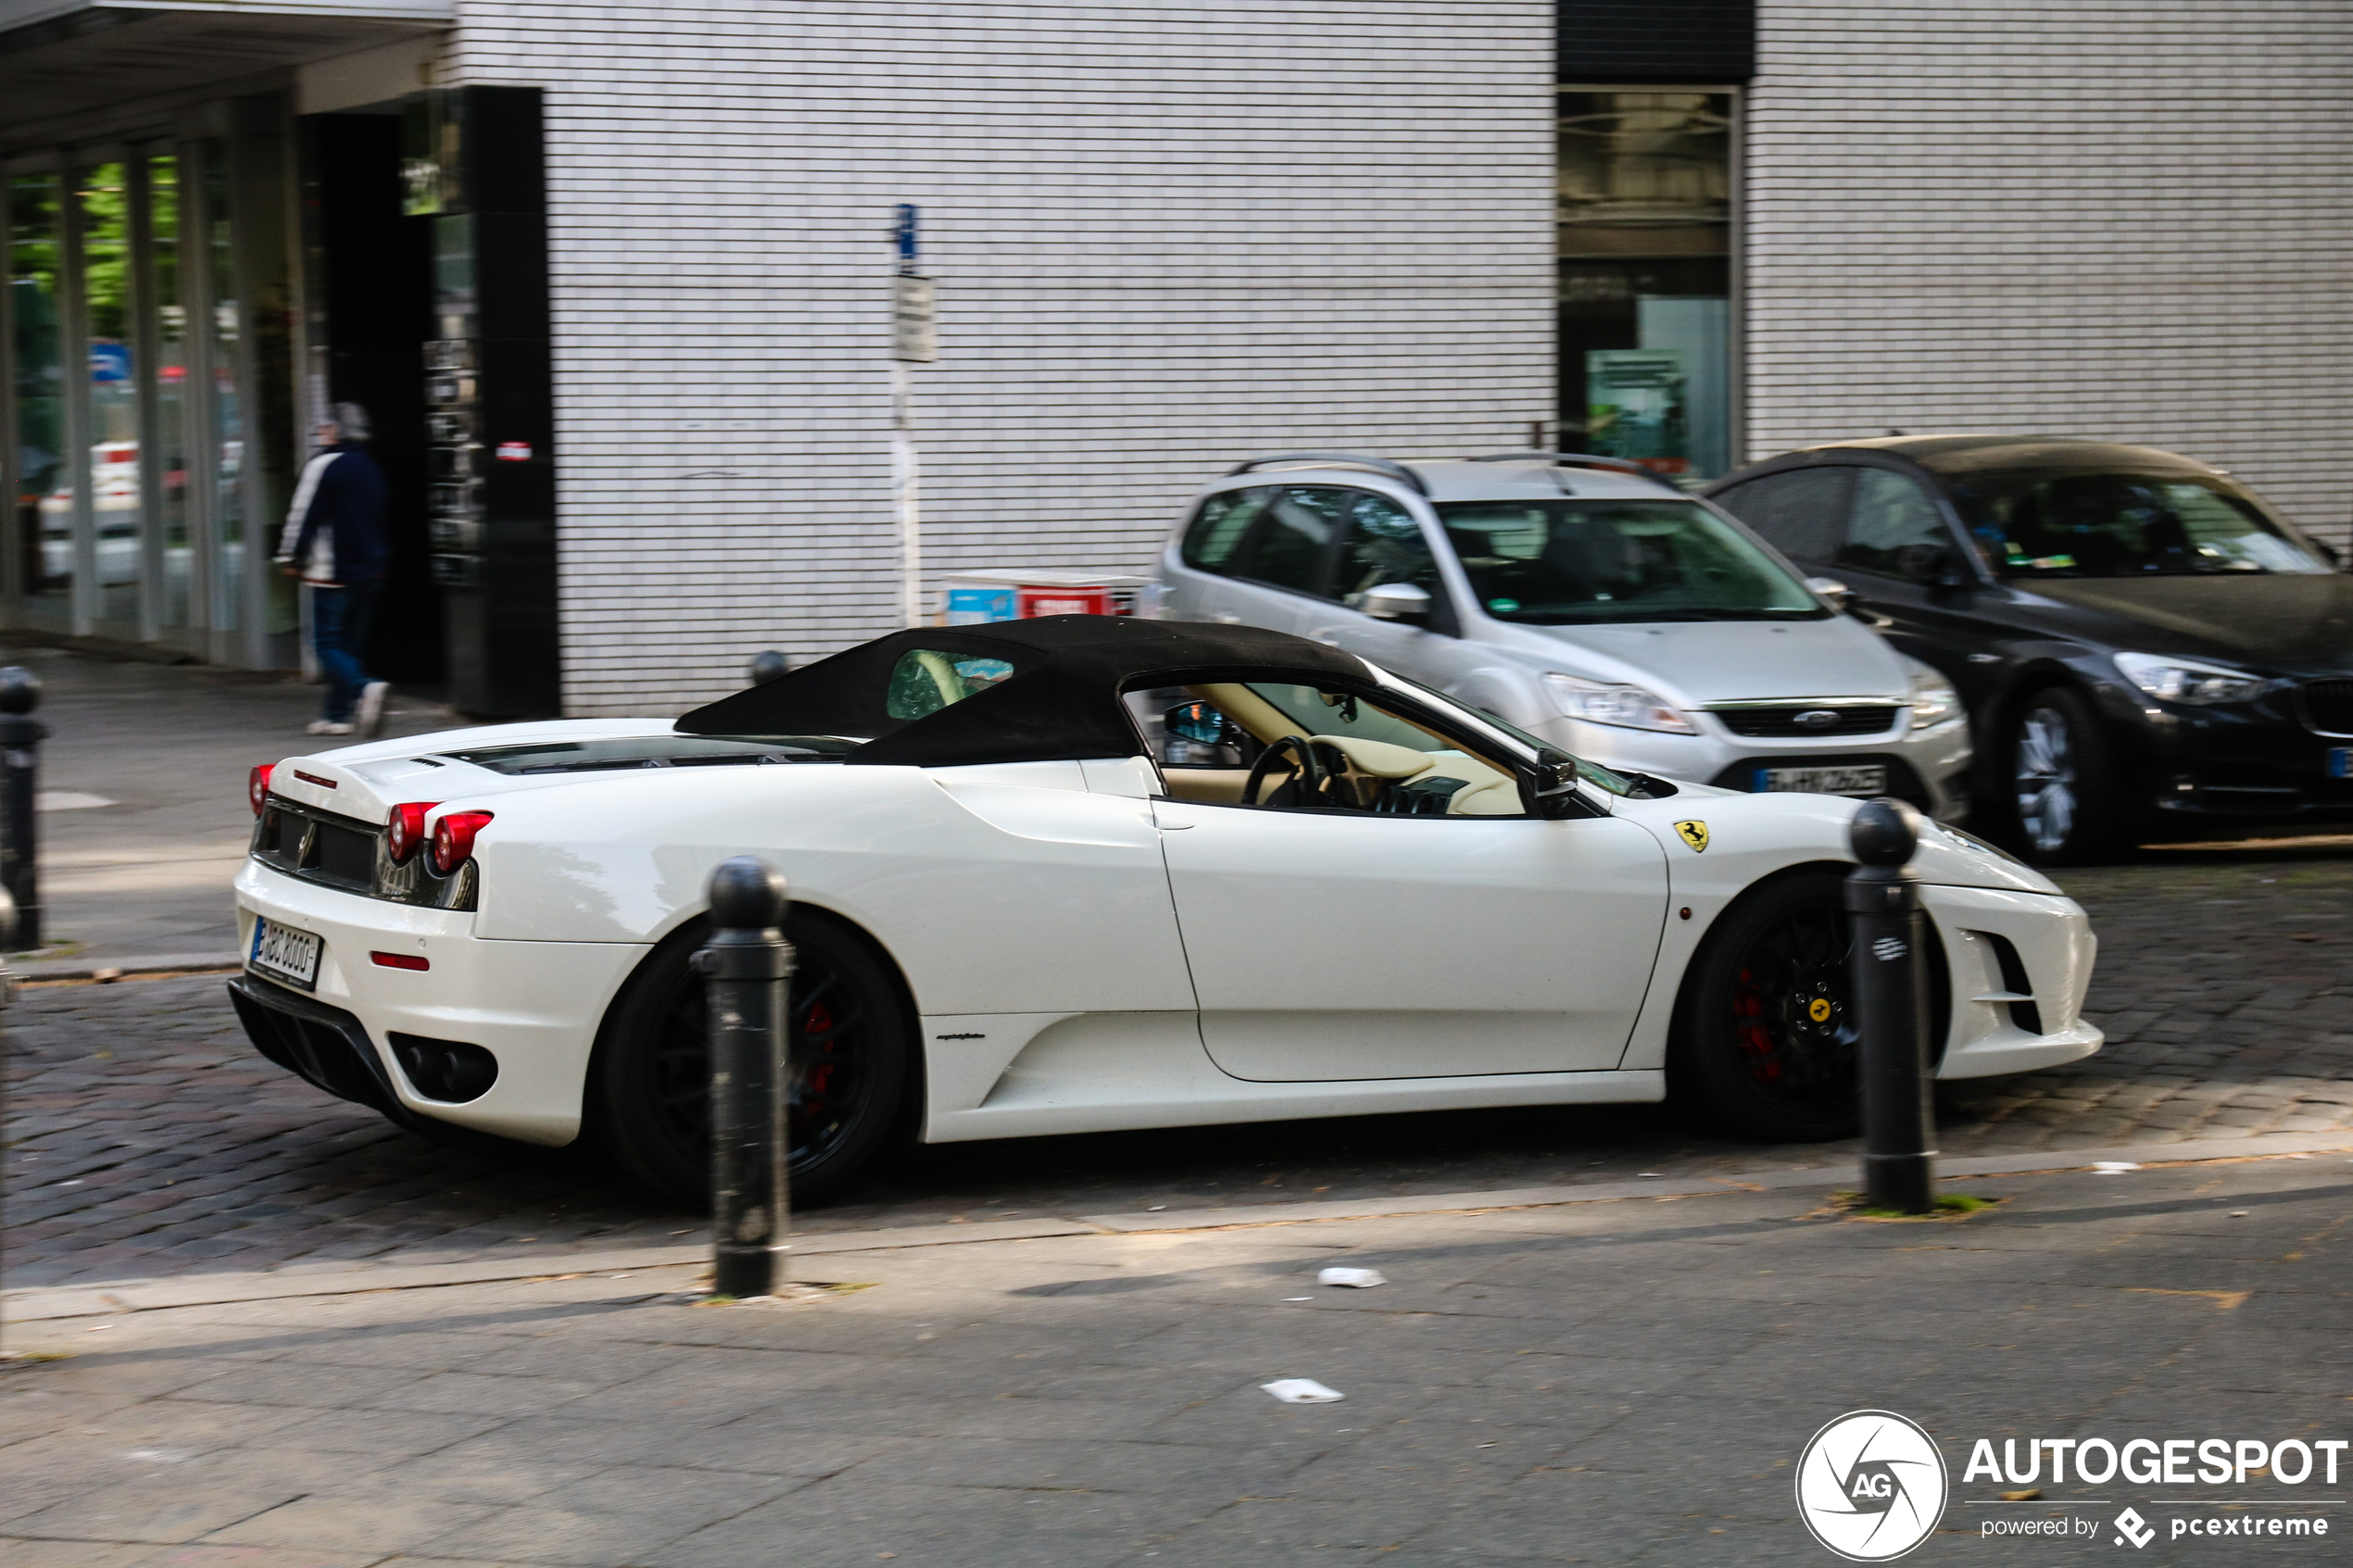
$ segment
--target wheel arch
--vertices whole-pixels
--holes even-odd
[[[788,906],[786,919],[814,920],[869,951],[897,991],[910,1025],[911,1036],[905,1043],[907,1080],[893,1131],[924,1126],[928,1093],[928,1073],[920,1013],[905,970],[884,942],[858,922],[823,904],[795,899]],[[585,1069],[582,1123],[584,1130],[602,1125],[603,1063],[620,1014],[643,976],[659,960],[666,959],[683,946],[699,946],[709,930],[708,910],[699,910],[682,919],[642,954],[608,1002],[600,1018]]]
[[[1800,877],[1828,873],[1843,878],[1856,868],[1850,861],[1807,860],[1782,867],[1753,883],[1716,912],[1695,945],[1680,978],[1670,1021],[1665,1065],[1670,1099],[1686,1100],[1695,1010],[1707,965],[1714,961],[1730,918]],[[1953,1017],[1950,966],[1944,948],[1943,934],[1931,910],[1921,908],[1928,956],[1931,1073],[1941,1065],[1948,1045]]]

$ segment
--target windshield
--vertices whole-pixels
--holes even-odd
[[[1737,529],[1697,504],[1668,499],[1561,500],[1446,502],[1436,508],[1482,608],[1498,620],[1538,624],[1572,624],[1607,621],[1819,619],[1829,613],[1798,580]]]
[[[1960,478],[1953,483],[1953,495],[1971,533],[2002,575],[2108,578],[2158,574],[2255,573],[2325,573],[2333,570],[2287,536],[2246,495],[2220,478],[2090,471],[2053,475],[1995,474]]]

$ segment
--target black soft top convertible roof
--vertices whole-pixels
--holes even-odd
[[[691,711],[675,721],[681,734],[768,737],[822,735],[865,739],[844,758],[847,762],[925,766],[1143,756],[1142,743],[1120,701],[1122,691],[1141,684],[1195,684],[1240,678],[1365,679],[1365,665],[1353,656],[1288,633],[1241,626],[1073,615],[893,633]],[[891,673],[904,655],[920,649],[1005,660],[1014,672],[1000,683],[918,719],[892,719],[885,709]]]

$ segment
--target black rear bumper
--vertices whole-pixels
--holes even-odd
[[[263,1056],[332,1095],[370,1107],[397,1123],[408,1126],[415,1118],[401,1103],[362,1024],[354,1015],[245,972],[228,981],[229,994],[246,1034]]]

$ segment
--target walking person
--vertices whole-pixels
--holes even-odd
[[[286,573],[311,586],[313,645],[326,684],[323,715],[307,727],[310,734],[373,736],[381,728],[388,684],[366,674],[361,659],[375,602],[390,563],[384,521],[388,489],[385,477],[363,447],[370,434],[366,411],[357,403],[333,403],[316,433],[320,449],[302,470],[275,558]]]

